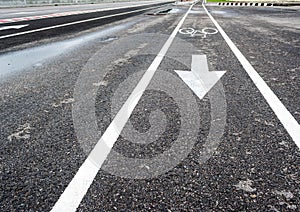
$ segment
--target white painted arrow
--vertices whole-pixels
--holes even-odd
[[[27,25],[16,25],[8,26],[0,27],[0,31],[4,30],[13,29],[20,29],[29,25],[30,24],[25,24]]]
[[[183,71],[175,70],[175,71],[179,76],[193,91],[200,99],[203,99],[204,97],[209,91],[218,81],[226,72],[225,71],[209,72],[208,67],[207,59],[206,55],[192,55],[191,73],[190,71]]]

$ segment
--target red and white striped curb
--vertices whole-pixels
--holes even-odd
[[[253,2],[227,2],[223,3],[225,2],[221,2],[216,4],[219,4],[217,5],[228,6],[274,6],[273,3],[269,3]]]
[[[300,2],[264,2],[266,3],[262,2],[219,2],[215,3],[207,3],[208,5],[223,6],[263,6],[267,7],[276,6],[300,6]]]

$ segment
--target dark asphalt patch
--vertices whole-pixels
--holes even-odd
[[[143,13],[147,10],[143,11],[139,11],[128,14],[120,15],[103,19],[72,25],[59,28],[51,29],[43,31],[31,33],[14,37],[7,38],[1,39],[0,50],[2,50],[13,46],[22,44],[43,39],[61,35],[74,33],[89,29],[95,27],[118,21],[127,18],[132,17]],[[19,30],[9,30],[10,34],[18,33],[47,27],[52,26],[84,20],[94,18],[122,13],[129,12],[135,10],[145,9],[151,7],[159,7],[164,5],[167,3],[161,3],[148,6],[144,6],[127,9],[118,9],[114,10],[91,13],[84,14],[78,15],[73,15],[61,17],[53,18],[49,18],[30,21],[26,21],[18,22],[19,25],[26,24],[30,25]],[[7,34],[7,31],[0,31],[0,36]],[[11,25],[11,23],[6,24],[0,24],[6,26]]]

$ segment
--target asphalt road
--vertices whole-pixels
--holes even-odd
[[[30,16],[39,15],[45,15],[55,13],[59,13],[75,11],[80,11],[91,10],[104,9],[120,7],[137,6],[143,4],[156,3],[161,1],[133,1],[131,2],[116,2],[108,3],[94,4],[72,5],[49,6],[43,6],[42,8],[37,6],[33,7],[5,7],[1,8],[0,13],[0,17],[1,19],[6,18],[17,18]]]
[[[69,34],[81,31],[112,22],[133,16],[139,14],[143,13],[148,10],[157,8],[162,5],[167,3],[153,3],[151,2],[147,3],[143,2],[139,4],[141,6],[134,6],[128,3],[127,2],[127,7],[123,5],[116,5],[108,8],[115,8],[113,9],[108,9],[104,6],[103,10],[99,9],[101,11],[90,12],[81,14],[63,15],[58,12],[58,17],[51,15],[53,17],[39,18],[31,20],[23,20],[15,22],[2,23],[0,30],[0,38],[2,41],[0,47],[0,49],[5,49],[16,46],[16,45],[26,43],[60,35],[67,33]],[[22,26],[16,29],[12,28],[7,29],[4,27],[10,27],[13,26]],[[87,11],[84,6],[83,11]],[[50,12],[46,13],[50,15]]]
[[[88,27],[82,24],[1,39],[0,72],[1,105],[0,109],[1,137],[0,154],[0,211],[49,211],[55,206],[54,211],[67,211],[64,207],[75,208],[79,211],[118,211],[122,210],[147,211],[151,210],[176,211],[300,211],[300,185],[299,176],[300,160],[299,141],[300,103],[300,62],[299,58],[300,8],[207,6],[208,13],[200,4],[194,5],[188,13],[189,6],[175,6],[170,4],[144,12],[150,14],[163,10],[172,9],[167,15],[155,15],[137,14],[92,22]],[[26,22],[38,29],[44,24],[60,24],[75,21],[72,17]],[[214,84],[202,99],[188,85],[197,90],[200,84],[205,91],[208,81]],[[181,79],[179,70],[196,74],[187,80]],[[208,71],[219,74],[205,75],[206,60],[204,54],[207,59]],[[207,14],[212,14],[220,29]],[[85,14],[80,20],[91,17]],[[142,93],[144,85],[148,88]]]

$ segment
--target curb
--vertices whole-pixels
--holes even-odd
[[[272,6],[300,6],[300,2],[298,3],[268,3],[252,2],[218,2],[220,3],[215,3],[215,5],[222,6],[269,6],[267,7]]]
[[[249,2],[219,2],[221,3],[217,3],[217,5],[222,6],[276,6],[272,3],[265,3],[251,2],[247,3]]]

